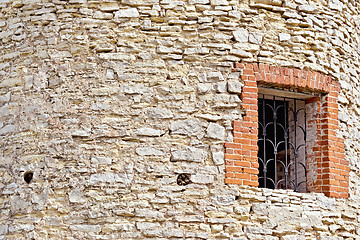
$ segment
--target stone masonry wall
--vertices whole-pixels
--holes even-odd
[[[116,1],[74,0],[0,0],[0,239],[275,239],[359,239],[360,161],[359,102],[359,45],[360,6],[358,1],[252,0],[120,0]],[[224,142],[233,142],[233,120],[241,121],[244,113],[239,95],[242,91],[241,72],[233,71],[235,63],[264,63],[277,66],[316,71],[333,77],[342,87],[338,98],[340,126],[338,136],[345,138],[345,158],[350,164],[350,186],[349,199],[328,198],[319,193],[295,193],[291,191],[261,189],[225,184]],[[182,172],[190,176],[190,185],[178,185],[177,179]],[[29,171],[35,174],[29,184],[24,181],[24,174]]]

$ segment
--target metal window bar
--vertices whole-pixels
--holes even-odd
[[[259,186],[264,188],[279,189],[292,189],[295,191],[302,191],[306,192],[306,121],[305,100],[301,99],[290,98],[271,96],[262,94],[262,96],[258,99],[259,119],[258,123],[259,127],[258,143],[259,149],[258,155],[259,167]]]

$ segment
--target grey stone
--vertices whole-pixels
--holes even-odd
[[[242,89],[243,83],[239,81],[228,81],[228,92],[232,93],[236,93],[240,94],[242,91]]]
[[[82,225],[70,225],[70,229],[73,231],[92,232],[100,232],[101,230],[101,226],[99,225],[92,225],[84,224]]]
[[[9,133],[13,133],[15,130],[15,125],[8,125],[4,126],[4,127],[0,129],[0,135],[5,135]]]
[[[272,234],[272,230],[271,229],[267,229],[262,227],[254,227],[248,226],[244,227],[244,233],[257,234],[270,235]]]
[[[115,174],[111,173],[106,173],[102,174],[92,174],[90,177],[90,181],[89,179],[90,184],[95,184],[108,182],[106,183],[114,183],[115,181]]]
[[[69,192],[69,201],[73,203],[82,203],[86,202],[86,200],[82,193],[80,189],[77,188]]]
[[[241,42],[245,43],[249,41],[249,32],[245,29],[243,28],[239,28],[241,29],[237,29],[237,30],[232,32],[234,37],[237,42]]]
[[[136,228],[139,230],[151,229],[153,228],[160,227],[160,224],[159,223],[147,222],[137,222],[136,224]]]
[[[172,114],[171,110],[163,108],[152,108],[147,111],[147,115],[151,118],[160,119],[169,119],[174,117],[173,112]]]
[[[134,56],[129,54],[119,53],[100,53],[99,56],[100,59],[108,60],[125,61],[133,61],[137,58]]]
[[[190,180],[191,178],[191,182],[201,184],[209,184],[214,182],[214,176],[212,175],[196,174],[195,175],[191,175]]]
[[[263,33],[255,32],[251,32],[249,35],[249,42],[252,43],[261,45],[262,43],[263,38],[264,34]]]
[[[112,164],[112,159],[108,157],[100,156],[93,156],[91,159],[91,163],[94,164],[103,164],[108,165]]]
[[[186,216],[175,216],[173,220],[179,222],[186,222],[190,223],[199,222],[204,222],[205,220],[203,216],[193,215],[188,215]]]
[[[215,88],[216,92],[220,93],[224,93],[227,92],[227,83],[225,82],[219,82],[215,84]]]
[[[221,72],[210,72],[206,74],[207,80],[214,81],[214,82],[223,81],[224,79],[224,78]]]
[[[136,209],[135,211],[135,215],[136,217],[151,218],[164,218],[164,213],[159,211],[155,211],[147,209]]]
[[[198,92],[199,94],[203,94],[207,93],[211,90],[212,86],[212,84],[210,83],[199,83],[198,86]]]
[[[137,147],[139,148],[135,148],[137,149],[135,150],[138,155],[143,156],[164,156],[165,154],[164,152],[158,149],[151,147]]]
[[[181,120],[173,122],[171,124],[169,128],[171,132],[171,134],[177,134],[191,136],[198,136],[203,133],[201,122],[197,119],[189,119],[187,120]]]
[[[215,165],[223,165],[224,163],[224,152],[222,151],[218,152],[212,152],[212,159]]]
[[[230,51],[230,55],[231,54],[241,57],[248,58],[252,58],[253,56],[254,55],[249,52],[239,49],[231,49]]]
[[[165,132],[164,130],[160,130],[151,128],[143,127],[145,128],[140,128],[135,131],[135,135],[136,134],[140,136],[152,136],[156,137],[161,136],[166,133]]]
[[[139,17],[139,13],[137,9],[138,8],[130,8],[128,9],[120,9],[119,11],[115,12],[115,19],[122,18],[135,18]]]
[[[0,226],[0,235],[5,235],[8,231],[9,226],[7,224],[3,224],[1,225]]]
[[[282,41],[289,41],[291,39],[291,35],[286,33],[279,33],[279,40]]]
[[[222,140],[225,138],[225,128],[222,126],[218,124],[212,123],[210,123],[206,131],[206,136],[210,138]]]
[[[195,116],[199,118],[200,118],[210,121],[217,121],[223,119],[223,117],[218,115],[208,114],[196,114]]]
[[[183,161],[200,162],[204,162],[204,161],[207,157],[207,151],[205,151],[205,150],[193,147],[186,147],[186,149],[182,150],[172,149],[171,152],[171,160],[174,161]]]

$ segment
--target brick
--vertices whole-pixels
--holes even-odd
[[[241,185],[243,184],[243,180],[239,179],[229,178],[225,178],[225,184],[236,184]]]

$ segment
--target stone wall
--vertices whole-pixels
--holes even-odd
[[[359,207],[360,194],[359,127],[359,40],[360,10],[358,1],[349,1],[213,0],[136,0],[102,1],[70,0],[66,1],[0,0],[0,239],[131,239],[135,238],[164,239],[174,238],[211,239],[358,239],[360,218]],[[232,71],[237,62],[250,63],[258,62],[279,66],[315,71],[331,76],[340,83],[342,89],[338,98],[340,126],[338,135],[345,139],[345,159],[350,162],[350,195],[348,200],[329,198],[317,193],[300,194],[289,191],[262,189],[225,184],[224,143],[233,141],[233,121],[242,119],[244,112],[239,95],[242,91],[241,72]],[[192,183],[182,186],[177,183],[178,175],[185,172]],[[34,172],[33,180],[28,184],[23,180],[26,172]]]

